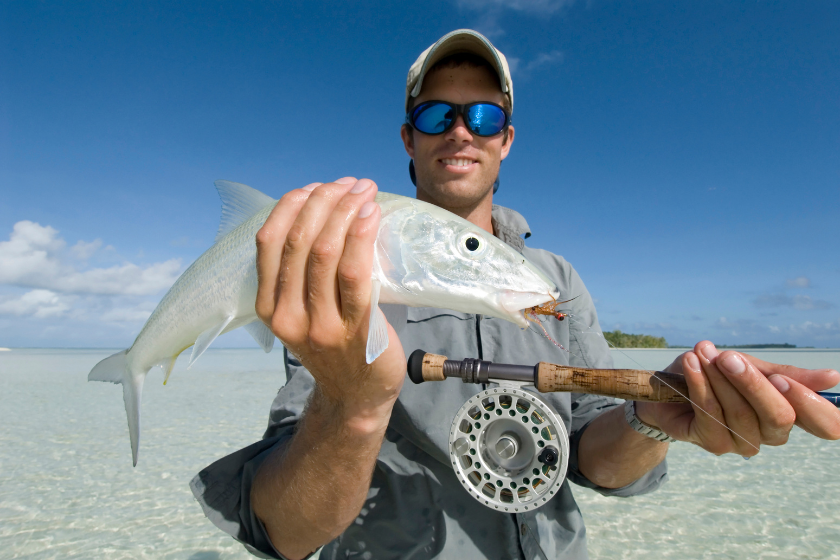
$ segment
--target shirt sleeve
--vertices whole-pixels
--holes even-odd
[[[571,407],[572,417],[569,449],[568,478],[577,485],[593,489],[603,495],[625,497],[652,492],[667,480],[667,463],[664,459],[660,464],[637,480],[621,488],[614,489],[601,487],[588,480],[580,471],[578,465],[578,451],[580,439],[588,426],[595,418],[620,404],[615,398],[573,392],[571,396]],[[570,328],[569,338],[570,350],[570,365],[583,367],[608,369],[613,367],[613,362],[609,347],[603,335],[592,298],[576,271],[570,265],[565,276],[572,293],[579,294],[575,306],[576,320]]]
[[[649,493],[657,489],[668,480],[667,460],[663,460],[660,464],[635,481],[621,488],[607,488],[599,486],[588,479],[579,470],[578,450],[581,437],[591,421],[601,414],[619,405],[615,399],[594,395],[573,393],[571,397],[572,407],[572,430],[570,434],[569,449],[569,458],[567,476],[569,480],[580,486],[592,489],[601,494],[606,496],[627,497]]]
[[[263,439],[216,461],[198,473],[190,483],[191,490],[208,518],[212,523],[244,545],[246,549],[257,557],[285,559],[273,546],[263,525],[252,510],[250,496],[255,476],[263,462],[275,451],[284,447],[292,438],[314,384],[311,375],[284,349],[286,372],[288,381],[278,394],[272,404],[268,426]]]

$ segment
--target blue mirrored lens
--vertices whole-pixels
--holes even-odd
[[[414,126],[421,132],[429,134],[435,134],[443,132],[448,128],[455,117],[455,112],[453,108],[444,104],[432,104],[428,105],[422,105],[415,110],[414,117]]]
[[[469,108],[467,117],[469,122],[469,127],[472,131],[481,136],[491,136],[500,132],[504,127],[506,119],[505,114],[500,108],[494,105],[486,104],[477,104]]]

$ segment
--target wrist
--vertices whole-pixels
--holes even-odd
[[[641,402],[629,400],[624,403],[623,407],[626,422],[631,429],[642,435],[660,442],[668,443],[676,440],[663,431],[653,422],[649,423],[645,422],[638,414],[637,407]]]
[[[652,403],[644,401],[636,401],[635,406],[635,412],[640,421],[649,426],[660,429],[656,419],[655,408],[655,403]]]
[[[317,383],[307,413],[311,412],[323,418],[335,427],[350,436],[360,436],[375,435],[380,437],[387,427],[396,397],[385,399],[381,401],[373,401],[368,398],[359,398],[355,396],[332,395],[324,391]]]

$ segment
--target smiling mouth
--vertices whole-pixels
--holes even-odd
[[[472,164],[476,163],[476,161],[471,159],[457,158],[444,158],[440,160],[443,164],[458,167],[466,167]]]

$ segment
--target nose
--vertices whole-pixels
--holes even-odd
[[[447,140],[459,142],[469,142],[473,140],[473,136],[469,129],[468,129],[462,116],[460,114],[456,116],[456,120],[452,128],[447,132],[445,136]]]

